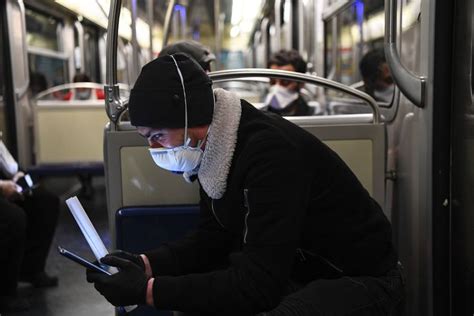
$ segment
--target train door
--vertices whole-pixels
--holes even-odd
[[[13,121],[9,116],[13,114],[9,105],[12,97],[11,90],[11,68],[8,62],[9,55],[8,48],[8,44],[6,41],[7,36],[6,31],[6,24],[5,26],[6,19],[5,2],[0,3],[0,134],[1,132],[0,138],[13,153],[14,137],[15,134]]]
[[[7,50],[8,61],[14,71],[11,72],[11,78],[6,78],[11,81],[11,87],[13,93],[10,106],[12,110],[13,114],[8,117],[12,120],[11,124],[15,126],[11,131],[12,144],[16,144],[16,148],[12,148],[13,153],[17,155],[17,159],[22,167],[28,167],[32,162],[32,121],[31,110],[28,97],[29,78],[27,52],[25,37],[26,37],[25,17],[24,12],[25,9],[22,1],[7,0],[6,3],[5,13],[6,18],[4,24],[5,43],[8,43]]]
[[[447,203],[451,210],[450,215],[444,215],[446,224],[451,220],[451,234],[449,242],[445,239],[445,244],[449,244],[450,250],[445,258],[451,258],[450,271],[452,288],[451,311],[451,315],[474,315],[474,306],[472,302],[473,288],[473,273],[474,259],[473,246],[474,236],[472,228],[474,224],[474,196],[471,191],[474,186],[474,95],[474,5],[473,1],[466,0],[464,1],[457,1],[452,21],[446,21],[451,24],[455,31],[452,37],[454,46],[452,50],[452,71],[450,77],[448,71],[443,73],[449,78],[449,85],[452,89],[451,109],[447,109],[447,117],[451,117],[450,155],[452,159],[447,159],[446,163],[452,165],[451,178],[450,199],[439,201],[438,203]],[[447,269],[449,262],[444,264]]]

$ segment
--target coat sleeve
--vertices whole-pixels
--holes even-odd
[[[301,231],[302,219],[309,190],[308,173],[302,172],[301,158],[290,143],[285,144],[279,139],[266,136],[260,141],[256,140],[252,147],[259,150],[249,150],[242,155],[247,167],[244,179],[247,206],[242,241],[242,251],[230,255],[230,266],[226,269],[206,273],[185,275],[176,277],[165,276],[156,278],[154,284],[154,301],[157,308],[170,309],[191,312],[215,313],[224,315],[246,315],[268,310],[276,306],[285,294]]]
[[[200,216],[198,228],[194,231],[188,234],[184,239],[174,242],[167,243],[154,250],[146,252],[145,253],[149,260],[154,276],[170,275],[174,276],[197,272],[207,271],[216,267],[225,265],[231,246],[231,235],[218,224],[209,209],[203,198],[201,198],[200,207]],[[201,196],[204,195],[201,188]]]

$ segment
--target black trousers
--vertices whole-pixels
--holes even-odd
[[[0,296],[14,296],[16,292],[17,284],[26,243],[26,230],[27,222],[26,213],[18,206],[8,201],[4,198],[0,196]]]
[[[341,278],[328,280],[323,279],[311,282],[306,286],[298,291],[284,298],[280,304],[274,309],[268,312],[258,314],[258,316],[323,316],[329,315],[333,316],[344,315],[365,316],[392,315],[400,303],[404,296],[404,277],[400,263],[396,268],[388,272],[385,276],[379,277],[371,277],[367,276],[351,277],[346,276]]]
[[[320,279],[312,282],[303,287],[298,289],[293,293],[285,297],[275,309],[267,312],[260,313],[256,316],[363,316],[373,316],[392,315],[400,303],[404,296],[404,277],[400,263],[396,268],[388,272],[385,276],[377,277],[362,276],[356,277],[349,277],[347,276],[335,279]],[[197,316],[202,314],[191,314],[178,312],[174,312],[173,316]]]
[[[24,201],[12,202],[8,201],[4,198],[0,196],[0,271],[1,279],[7,282],[0,282],[0,295],[14,295],[20,273],[25,280],[44,270],[48,253],[54,234],[59,214],[59,198],[40,187],[33,190],[32,196],[26,196]]]

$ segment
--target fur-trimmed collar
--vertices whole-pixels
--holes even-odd
[[[225,192],[227,187],[227,179],[237,141],[237,131],[239,126],[241,114],[241,102],[238,96],[232,93],[222,89],[214,89],[215,101],[214,111],[212,123],[209,128],[208,136],[204,153],[198,173],[199,180],[202,187],[209,197],[213,199],[221,199]]]

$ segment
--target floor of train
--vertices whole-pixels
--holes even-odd
[[[6,313],[1,315],[42,316],[54,316],[65,315],[69,316],[90,315],[99,315],[103,316],[114,315],[113,307],[94,289],[93,285],[86,282],[85,268],[59,255],[56,249],[59,245],[89,259],[93,260],[94,256],[67,207],[64,201],[73,195],[77,195],[108,249],[111,243],[108,235],[106,201],[104,180],[101,176],[92,180],[93,192],[81,192],[80,182],[73,178],[52,178],[44,181],[43,185],[61,198],[61,213],[53,242],[51,247],[46,269],[49,274],[59,276],[59,287],[42,289],[30,289],[27,284],[20,283],[20,290],[22,294],[28,297],[32,306],[29,310],[19,313]]]

